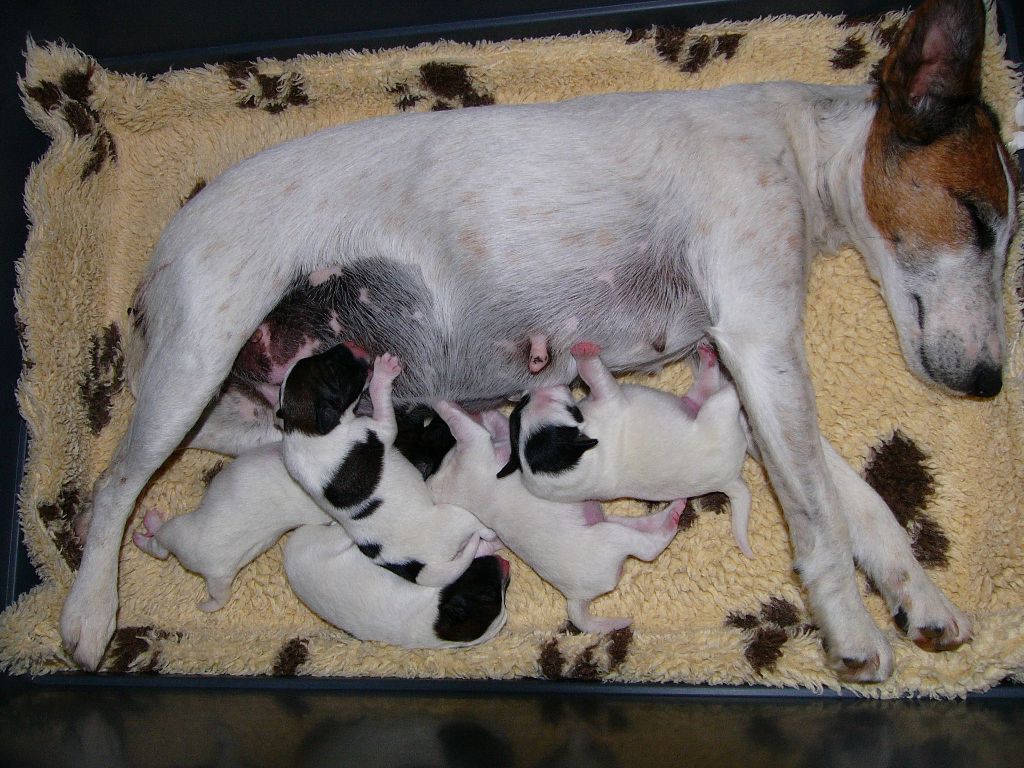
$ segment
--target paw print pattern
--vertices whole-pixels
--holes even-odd
[[[948,563],[949,540],[940,526],[926,511],[935,489],[934,479],[926,464],[927,457],[913,441],[898,431],[871,452],[864,473],[865,480],[883,498],[897,520],[907,531],[911,539],[913,554],[924,567],[945,568]]]
[[[758,614],[733,612],[728,615],[725,622],[726,626],[741,630],[748,635],[748,641],[744,652],[744,656],[755,672],[773,671],[783,654],[783,646],[789,639],[817,631],[817,626],[800,620],[800,610],[793,604],[781,597],[771,597],[768,601],[763,603]]]
[[[735,56],[743,38],[744,33],[702,34],[694,34],[686,27],[663,26],[655,28],[652,32],[632,33],[626,43],[634,44],[653,36],[655,50],[662,59],[678,66],[681,72],[692,74],[699,72],[715,58],[731,59]]]
[[[236,102],[237,106],[244,109],[261,109],[271,114],[277,114],[292,106],[302,106],[310,103],[302,75],[296,72],[286,72],[279,74],[269,74],[260,72],[257,62],[247,61],[225,63],[222,67],[229,79],[232,88],[241,94]]]
[[[124,379],[124,357],[122,349],[120,331],[116,323],[111,323],[100,332],[92,334],[90,338],[90,364],[79,384],[80,397],[85,408],[91,431],[95,436],[109,423],[114,397],[123,389]]]
[[[550,680],[572,679],[577,680],[600,680],[618,668],[628,655],[633,637],[632,630],[628,627],[605,634],[576,654],[571,660],[567,658],[560,645],[560,639],[580,632],[568,622],[563,628],[560,636],[553,638],[542,645],[538,661],[538,665],[543,677]]]
[[[84,70],[69,70],[63,73],[58,82],[43,80],[36,85],[26,86],[25,91],[27,97],[35,101],[48,113],[58,113],[69,126],[77,138],[92,140],[92,146],[89,158],[81,172],[81,177],[83,181],[100,171],[107,162],[116,162],[117,152],[113,137],[103,123],[100,114],[89,104],[92,93],[91,79],[94,73],[94,66],[90,65]]]
[[[471,76],[469,65],[448,62],[427,62],[419,67],[417,76],[408,81],[399,83],[387,90],[396,97],[396,106],[403,111],[426,108],[430,111],[439,111],[457,108],[489,105],[495,103],[494,97],[476,84]]]
[[[67,480],[62,486],[55,501],[37,504],[37,514],[40,521],[50,534],[61,557],[72,571],[77,571],[81,563],[83,550],[82,545],[74,531],[74,524],[82,505],[81,494],[76,483]]]

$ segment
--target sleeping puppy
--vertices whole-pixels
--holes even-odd
[[[520,473],[496,480],[495,473],[508,459],[510,448],[507,419],[495,410],[482,414],[482,424],[452,403],[438,402],[434,408],[448,424],[457,442],[429,483],[435,499],[469,508],[500,537],[500,541],[566,597],[569,617],[579,629],[589,632],[607,632],[630,625],[630,619],[597,617],[588,611],[591,600],[616,588],[625,559],[630,555],[651,562],[672,542],[685,502],[677,501],[658,514],[645,517],[605,517],[598,501],[567,503],[536,498],[525,488]]]
[[[220,609],[229,599],[234,578],[243,567],[274,545],[283,534],[300,525],[326,522],[330,519],[290,477],[283,462],[281,443],[277,442],[251,450],[231,462],[212,479],[197,509],[164,522],[157,510],[149,509],[144,518],[144,530],[133,533],[133,541],[144,551],[162,560],[172,553],[185,568],[198,574],[206,580],[209,599],[199,604],[201,610],[211,612]]]
[[[495,538],[470,512],[448,504],[435,505],[418,469],[395,448],[397,422],[391,396],[392,383],[402,370],[397,358],[387,353],[376,359],[369,385],[373,417],[357,416],[354,411],[365,384],[366,369],[344,344],[297,362],[287,375],[281,389],[279,416],[283,423],[283,459],[290,474],[323,510],[340,523],[364,555],[400,576],[421,585],[439,587],[453,582],[477,555],[491,552],[481,541]]]
[[[590,389],[590,395],[576,404],[568,387],[549,387],[522,398],[510,417],[512,455],[497,477],[521,470],[524,485],[537,496],[559,501],[626,498],[669,501],[720,491],[729,497],[732,510],[732,529],[739,548],[749,557],[753,557],[747,533],[751,495],[740,475],[748,444],[736,389],[722,374],[714,351],[708,343],[697,346],[700,363],[693,386],[682,398],[650,387],[618,383],[601,361],[597,345],[579,342],[571,349],[580,376]]]
[[[504,596],[509,580],[509,563],[494,555],[476,558],[452,583],[439,588],[420,586],[379,567],[363,555],[343,527],[333,521],[325,525],[303,525],[291,535],[284,546],[284,566],[291,588],[309,608],[327,621],[361,640],[374,640],[409,648],[438,648],[476,645],[494,637],[504,625],[506,618]]]
[[[173,553],[182,565],[206,578],[209,599],[198,606],[205,611],[218,611],[230,598],[232,581],[239,570],[275,543],[287,531],[302,525],[285,546],[285,571],[296,594],[322,618],[361,639],[383,641],[414,649],[469,645],[487,641],[498,632],[505,622],[504,594],[508,581],[508,563],[497,557],[475,559],[458,579],[443,588],[417,586],[377,566],[352,546],[352,542],[289,475],[283,463],[279,442],[244,453],[215,476],[197,510],[162,523],[155,509],[145,514],[145,530],[134,533],[133,540],[143,551],[162,559]]]

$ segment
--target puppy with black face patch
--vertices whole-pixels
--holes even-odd
[[[739,547],[749,558],[754,556],[747,537],[751,495],[740,475],[748,444],[736,389],[722,374],[714,351],[708,343],[697,346],[700,363],[693,386],[682,398],[653,388],[619,383],[602,363],[597,345],[579,342],[571,349],[580,376],[591,392],[577,404],[567,386],[546,388],[522,399],[512,413],[510,423],[513,452],[499,478],[521,469],[524,485],[535,495],[559,501],[626,498],[669,501],[719,491],[730,498],[733,533]]]
[[[284,545],[284,567],[293,590],[308,607],[324,619],[361,640],[374,640],[409,648],[437,648],[471,646],[492,639],[504,625],[506,618],[504,595],[509,581],[509,563],[493,555],[475,558],[454,581],[443,587],[420,586],[376,565],[359,551],[359,547],[340,525],[333,522],[327,525],[305,525],[294,532]]]
[[[420,472],[395,446],[398,426],[391,396],[392,383],[402,370],[398,358],[386,353],[375,360],[369,387],[373,416],[356,416],[355,407],[366,381],[366,370],[345,345],[339,345],[326,352],[298,361],[288,374],[282,386],[280,414],[284,427],[283,454],[289,473],[323,510],[339,522],[364,555],[400,576],[421,585],[439,587],[453,582],[478,554],[489,554],[491,549],[485,542],[495,538],[469,511],[447,504],[434,505]]]
[[[625,558],[633,556],[646,561],[654,560],[674,538],[685,502],[677,501],[659,513],[645,517],[605,516],[598,501],[566,503],[536,498],[525,487],[519,473],[496,480],[495,473],[508,459],[510,451],[508,420],[497,411],[483,412],[480,423],[456,405],[441,401],[434,408],[448,424],[457,442],[428,484],[436,500],[457,504],[471,510],[498,534],[500,541],[566,597],[569,617],[581,631],[603,633],[630,625],[630,619],[593,616],[588,608],[593,599],[617,588]]]
[[[285,545],[285,570],[294,592],[322,618],[362,639],[386,642],[410,648],[454,647],[481,643],[493,637],[505,623],[504,593],[508,582],[508,563],[493,556],[475,559],[460,577],[444,588],[417,586],[371,562],[290,476],[283,462],[280,442],[242,454],[214,477],[198,509],[164,522],[153,509],[145,515],[144,529],[133,534],[134,543],[146,552],[161,559],[173,554],[184,567],[205,577],[210,598],[197,606],[203,611],[218,611],[230,598],[232,581],[242,568],[273,545],[286,532],[300,526]]]

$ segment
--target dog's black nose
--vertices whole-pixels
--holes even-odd
[[[1002,382],[1002,372],[1000,367],[979,363],[972,372],[966,394],[982,397],[993,397],[1001,392]]]

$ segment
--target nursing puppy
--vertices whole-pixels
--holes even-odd
[[[628,626],[631,619],[593,616],[588,608],[593,599],[617,588],[625,558],[633,556],[646,561],[654,560],[674,539],[685,501],[677,501],[659,513],[645,517],[606,517],[597,501],[566,503],[536,498],[525,487],[519,473],[498,480],[495,473],[508,459],[510,448],[507,419],[496,411],[484,412],[482,425],[452,403],[438,402],[434,409],[448,424],[457,442],[429,483],[435,499],[468,508],[498,535],[499,540],[566,597],[569,618],[582,631],[602,633]]]
[[[701,361],[692,387],[682,398],[660,390],[633,384],[620,384],[600,360],[598,346],[580,342],[571,348],[580,376],[591,392],[577,404],[567,387],[549,387],[523,397],[510,416],[512,455],[497,477],[503,477],[521,469],[524,486],[534,495],[558,501],[608,500],[622,498],[672,501],[719,491],[730,497],[733,534],[742,553],[754,557],[747,537],[751,495],[740,474],[748,446],[737,393],[721,372],[714,349],[703,343],[697,349]]]
[[[358,546],[339,524],[333,522],[327,525],[304,525],[293,533],[284,545],[284,568],[293,591],[312,610],[333,625],[341,628],[361,640],[373,640],[409,648],[438,648],[476,645],[494,637],[504,625],[506,618],[504,596],[509,580],[509,565],[504,559],[491,555],[474,559],[454,581],[440,588],[421,586],[379,567],[361,553]]]
[[[381,566],[419,585],[441,587],[455,580],[477,555],[491,551],[481,540],[495,538],[471,513],[449,504],[435,505],[418,469],[394,447],[399,428],[391,398],[392,383],[402,370],[398,359],[386,353],[376,359],[369,385],[373,416],[356,416],[354,410],[365,383],[365,368],[346,345],[338,345],[327,351],[298,361],[282,384],[279,413],[284,429],[283,458],[290,474],[321,508],[342,525],[362,553]]]
[[[504,593],[508,582],[508,564],[499,558],[485,557],[474,560],[460,577],[442,589],[414,585],[370,561],[292,478],[284,466],[280,442],[242,454],[214,477],[198,509],[163,523],[153,509],[145,515],[144,530],[133,533],[133,541],[147,553],[162,559],[172,553],[184,567],[206,578],[209,599],[197,606],[204,611],[217,611],[230,599],[232,582],[239,570],[272,546],[286,532],[302,525],[285,545],[285,570],[294,591],[311,609],[327,621],[363,640],[376,640],[410,648],[456,647],[484,642],[494,636],[505,623]]]
[[[329,522],[329,518],[289,475],[283,462],[282,447],[280,442],[253,449],[235,459],[214,476],[196,510],[164,521],[156,510],[149,510],[144,517],[144,530],[133,533],[133,541],[140,549],[162,560],[173,554],[183,567],[205,578],[209,598],[197,606],[204,611],[217,611],[230,599],[233,580],[243,567],[274,545],[283,534],[301,525]]]

